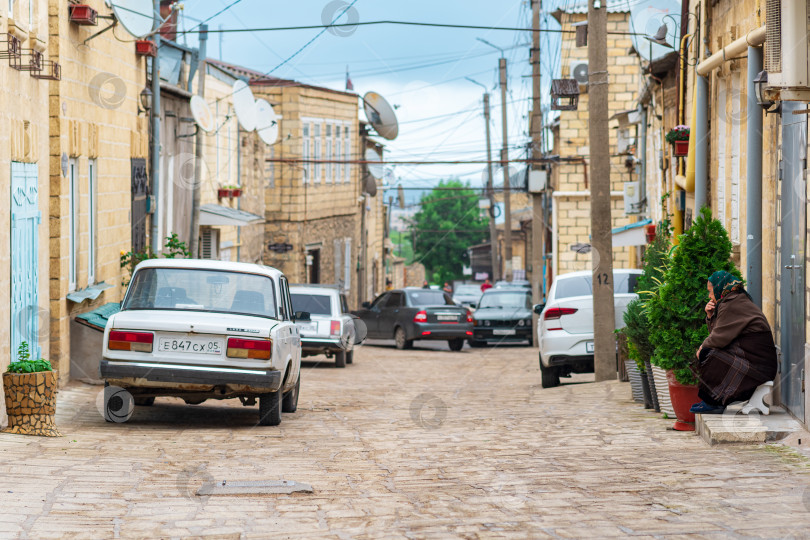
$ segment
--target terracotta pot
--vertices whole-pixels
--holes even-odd
[[[228,198],[232,197],[232,190],[228,189],[218,189],[217,197],[220,199],[224,198]]]
[[[232,192],[231,196],[236,198],[241,197],[242,193],[242,189],[240,188],[235,189],[231,190]]]
[[[57,380],[57,371],[18,374],[14,373],[3,373],[3,382],[5,397],[5,402],[9,423],[8,427],[1,431],[9,433],[54,437],[61,436],[55,424],[54,418],[56,406]]]
[[[674,142],[674,155],[678,157],[688,156],[689,140],[679,140]]]
[[[677,418],[676,422],[673,426],[673,430],[684,431],[694,431],[695,415],[689,411],[692,405],[699,402],[698,389],[698,385],[683,385],[677,381],[674,371],[668,369],[667,374],[667,380],[669,384],[670,396],[671,402]]]

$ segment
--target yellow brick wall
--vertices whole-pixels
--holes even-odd
[[[132,41],[120,41],[112,34],[123,32],[119,27],[84,44],[84,40],[99,30],[95,27],[84,27],[68,22],[68,2],[50,0],[48,13],[49,35],[48,56],[59,61],[62,67],[62,80],[50,82],[50,96],[47,109],[50,119],[50,235],[50,288],[51,310],[50,357],[60,368],[60,381],[65,382],[69,373],[69,318],[108,302],[120,301],[123,290],[121,286],[120,252],[131,248],[130,212],[131,208],[131,157],[146,157],[146,121],[137,115],[139,95],[145,84],[145,61],[136,57]],[[65,299],[69,289],[68,278],[69,238],[68,177],[62,174],[60,163],[63,154],[77,159],[79,192],[79,228],[76,290],[93,284],[88,281],[89,219],[88,160],[94,158],[97,164],[97,248],[95,281],[114,285],[95,301],[76,304]],[[102,15],[109,15],[110,11],[101,0],[88,0],[89,4]]]

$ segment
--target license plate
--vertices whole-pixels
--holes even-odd
[[[585,346],[586,350],[586,353],[593,353],[594,351],[594,342],[586,342]]]
[[[299,328],[301,333],[312,334],[317,333],[317,323],[296,323]]]
[[[502,336],[515,335],[515,332],[516,333],[514,329],[494,329],[493,331],[493,335],[498,335]]]
[[[219,339],[210,339],[188,338],[183,339],[161,338],[159,341],[158,352],[186,353],[221,355],[223,348],[223,341]]]
[[[440,321],[452,321],[454,322],[458,320],[458,316],[454,314],[438,314],[437,316],[437,320]]]

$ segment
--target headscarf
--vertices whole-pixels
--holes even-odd
[[[731,292],[736,291],[741,291],[750,297],[743,287],[743,281],[730,273],[726,271],[716,271],[709,277],[708,281],[712,284],[714,292],[716,298],[722,299]]]

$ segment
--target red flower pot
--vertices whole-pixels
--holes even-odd
[[[678,140],[674,142],[674,155],[677,157],[682,157],[688,155],[689,144],[689,140]]]
[[[229,189],[218,189],[217,195],[218,199],[227,198],[229,198],[233,196],[233,190]]]
[[[234,197],[241,197],[242,193],[242,189],[240,188],[236,188],[238,189],[233,189],[232,192],[231,196]]]
[[[694,431],[695,415],[689,411],[690,407],[699,402],[698,389],[698,385],[683,385],[677,381],[674,371],[668,369],[667,374],[667,379],[670,392],[670,397],[673,408],[676,414],[677,420],[673,427],[674,430],[683,431]]]

